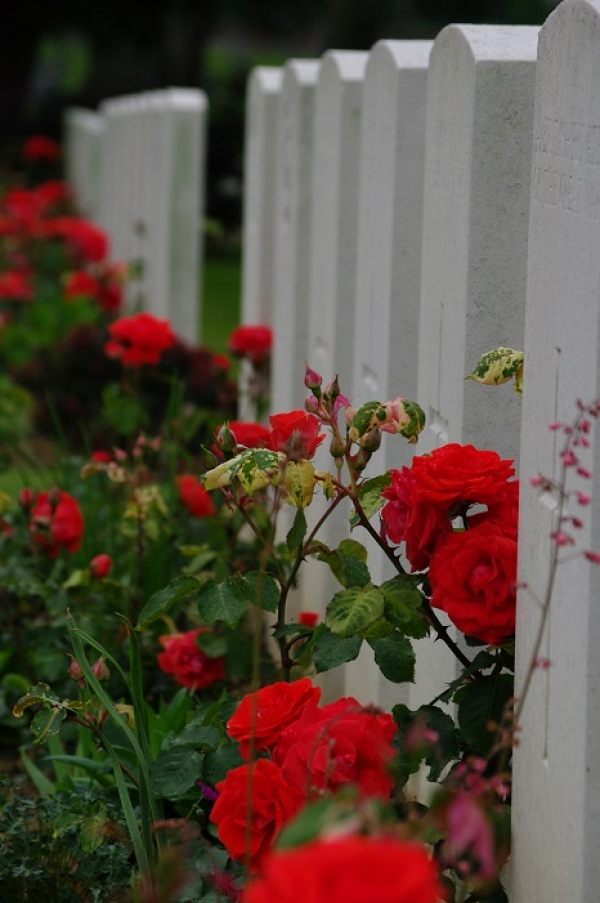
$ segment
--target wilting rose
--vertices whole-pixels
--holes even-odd
[[[234,329],[230,335],[228,345],[229,350],[238,357],[247,357],[256,364],[260,363],[270,355],[273,341],[273,336],[271,328],[265,325],[251,325],[245,324]]]
[[[144,312],[121,318],[110,324],[109,329],[110,338],[103,348],[108,356],[120,359],[123,364],[135,367],[139,367],[145,364],[158,364],[163,352],[175,344],[176,338],[168,321],[160,319],[151,314]]]
[[[52,490],[38,495],[31,511],[30,532],[34,543],[44,549],[48,558],[53,559],[57,557],[61,548],[71,553],[75,552],[80,548],[85,526],[84,520],[77,500],[67,493],[59,490]]]
[[[276,682],[244,697],[227,724],[227,731],[230,737],[239,743],[242,756],[248,758],[251,739],[254,736],[254,748],[258,751],[271,750],[277,743],[284,728],[297,719],[308,705],[316,705],[320,698],[321,692],[320,688],[313,685],[309,678],[304,678],[292,683]]]
[[[313,705],[305,709],[301,717],[284,731],[273,754],[291,785],[310,796],[316,793],[335,792],[349,784],[355,784],[363,796],[388,798],[394,785],[390,767],[395,754],[391,744],[396,732],[396,726],[391,715],[366,711],[356,699],[349,697],[320,708]]]
[[[175,482],[178,488],[179,498],[181,502],[187,510],[193,517],[200,518],[215,514],[215,507],[211,497],[202,484],[199,483],[195,476],[188,474],[183,474],[175,476]]]
[[[391,837],[373,837],[361,835],[348,835],[331,839],[323,838],[289,849],[275,850],[264,860],[260,875],[248,883],[242,897],[242,903],[343,903],[438,903],[445,897],[440,883],[438,870],[423,847]]]
[[[229,771],[224,781],[215,785],[219,795],[209,818],[218,826],[218,836],[232,858],[243,862],[248,854],[252,869],[257,868],[270,850],[285,824],[291,820],[301,809],[304,801],[303,796],[298,790],[289,786],[280,768],[270,760],[260,759],[251,765],[244,765]],[[250,818],[247,811],[249,794],[251,799]]]
[[[197,644],[196,639],[199,634],[210,632],[208,628],[203,627],[183,633],[159,636],[159,641],[164,651],[158,654],[157,659],[158,664],[162,671],[174,677],[177,682],[191,690],[203,689],[225,678],[226,674],[224,657],[210,658]]]
[[[315,416],[303,410],[299,410],[276,414],[269,417],[269,422],[271,426],[270,443],[271,450],[284,452],[289,459],[295,461],[312,458],[318,446],[326,437],[325,433],[319,433],[321,425]]]
[[[432,605],[445,611],[451,620],[464,634],[491,644],[500,643],[515,633],[517,542],[510,536],[505,535],[497,524],[484,522],[464,532],[453,533],[432,557],[429,574],[432,591]]]

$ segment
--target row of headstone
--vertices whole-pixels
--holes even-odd
[[[249,287],[243,290],[244,321],[274,324],[273,411],[302,407],[304,360],[328,378],[336,371],[354,403],[403,395],[420,401],[429,423],[416,449],[390,437],[378,460],[382,467],[398,466],[449,441],[475,444],[515,459],[521,482],[517,648],[517,696],[523,684],[541,615],[533,596],[543,599],[552,556],[555,500],[549,492],[539,502],[528,480],[539,472],[558,476],[558,433],[547,431],[549,422],[572,420],[578,397],[589,401],[600,394],[600,0],[564,0],[542,28],[451,25],[433,43],[381,41],[368,54],[330,51],[317,61],[290,60],[283,68],[252,75],[248,130],[256,147],[268,148],[270,163],[247,157],[245,223],[256,222],[255,209],[272,217],[245,247],[245,267],[263,287],[259,307],[248,305]],[[534,674],[514,763],[514,839],[510,881],[512,902],[595,903],[600,883],[600,656],[600,572],[579,554],[559,565],[541,654],[552,663]],[[443,645],[423,640],[418,645],[416,685],[398,688],[380,678],[369,653],[352,663],[333,687],[386,707],[400,700],[414,707],[431,700],[456,673]],[[482,353],[500,345],[526,350],[525,401],[506,386],[492,390],[464,380]],[[315,566],[300,591],[304,608],[323,611],[332,593],[326,566]],[[600,508],[595,501],[577,548],[600,549]],[[390,576],[384,561],[370,548],[369,564],[375,583]],[[347,528],[342,517],[331,531],[339,541]],[[597,476],[577,488],[596,489]],[[600,462],[591,428],[592,458]]]
[[[141,308],[169,320],[182,338],[195,342],[199,339],[202,244],[204,204],[205,141],[207,106],[204,93],[194,89],[171,88],[103,101],[98,113],[82,110],[69,110],[65,125],[65,140],[68,178],[81,211],[105,229],[111,238],[111,259],[134,264],[136,276],[128,285],[127,300],[130,308]]]

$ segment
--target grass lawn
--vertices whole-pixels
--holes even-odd
[[[201,320],[201,343],[215,351],[224,353],[227,349],[227,340],[230,333],[240,322],[241,279],[241,263],[238,255],[230,254],[205,260],[204,266]]]

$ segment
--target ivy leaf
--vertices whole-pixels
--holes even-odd
[[[391,476],[389,471],[366,481],[360,486],[358,495],[360,504],[366,517],[370,519],[387,501],[382,495],[383,490],[391,484]],[[350,517],[350,525],[353,528],[359,524],[359,516],[354,510]]]
[[[307,529],[307,524],[305,514],[300,507],[296,513],[292,527],[288,533],[286,539],[286,544],[289,552],[294,552],[300,549],[306,535]]]
[[[384,596],[385,602],[385,617],[404,634],[415,639],[421,639],[429,634],[429,625],[422,611],[422,594],[400,576],[392,579],[381,585],[380,589]]]
[[[194,750],[184,746],[173,746],[160,754],[150,767],[150,776],[153,791],[159,796],[174,800],[183,796],[195,783],[201,777],[203,757]]]
[[[374,652],[375,661],[385,678],[395,683],[414,682],[415,654],[409,639],[396,631],[388,636],[376,639],[369,639],[368,642]]]
[[[201,618],[208,624],[213,624],[220,620],[232,628],[237,625],[247,609],[248,598],[242,591],[238,582],[235,578],[229,577],[222,584],[211,580],[201,585],[198,595],[198,608]]]
[[[318,637],[314,646],[313,659],[317,673],[325,672],[357,658],[362,644],[361,636],[354,636],[347,638],[342,638],[321,624],[322,633]]]
[[[136,629],[141,630],[158,619],[169,611],[172,606],[198,591],[200,584],[196,578],[189,576],[179,576],[173,580],[165,587],[152,595],[140,613]]]
[[[458,724],[463,737],[476,753],[486,755],[492,746],[498,726],[501,722],[507,702],[512,698],[514,690],[512,676],[507,674],[493,674],[476,680],[458,689],[454,695],[454,700],[458,706]]]
[[[347,638],[363,632],[375,621],[383,615],[384,605],[384,598],[380,590],[368,583],[366,587],[352,587],[336,594],[327,607],[325,617],[325,623],[334,633],[343,638]]]

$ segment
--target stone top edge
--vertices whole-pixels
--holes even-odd
[[[475,61],[535,61],[537,57],[537,46],[541,26],[476,25],[468,24],[451,24],[442,29],[435,41],[433,51],[441,44],[451,39],[460,38],[465,41],[470,49]]]
[[[376,42],[371,49],[371,57],[386,56],[391,57],[399,68],[428,68],[430,53],[434,43],[432,40],[403,40],[383,39]]]
[[[369,51],[329,50],[323,54],[322,60],[323,64],[332,65],[337,68],[340,78],[344,80],[355,80],[363,78],[367,62],[370,54]]]

